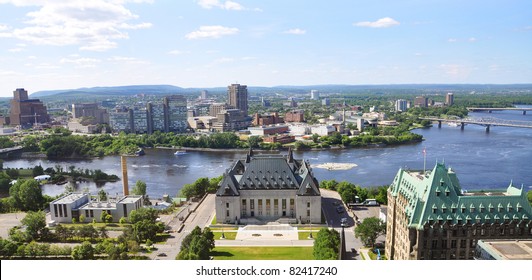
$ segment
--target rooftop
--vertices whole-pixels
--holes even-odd
[[[504,260],[532,260],[532,240],[479,240],[479,245],[489,252],[497,259]]]
[[[53,203],[67,204],[72,203],[80,199],[84,196],[88,196],[90,194],[86,193],[71,193],[54,201]]]

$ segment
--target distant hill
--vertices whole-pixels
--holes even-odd
[[[101,87],[59,90],[41,91],[30,94],[30,98],[36,98],[52,96],[57,95],[77,95],[81,94],[90,95],[118,95],[122,96],[133,95],[142,93],[147,94],[159,94],[164,95],[180,93],[181,94],[186,93],[186,90],[180,87],[169,85],[134,85],[130,86]]]
[[[371,85],[346,85],[333,84],[329,85],[316,85],[296,86],[286,85],[270,87],[252,86],[248,86],[248,90],[251,94],[258,93],[272,93],[279,92],[302,93],[307,93],[311,90],[317,90],[324,93],[346,93],[364,91],[368,90],[372,91],[405,90],[453,91],[491,91],[495,90],[499,91],[510,90],[532,90],[532,84],[393,84]],[[37,98],[54,96],[58,95],[63,96],[78,96],[82,95],[107,96],[122,96],[133,95],[142,93],[146,94],[155,95],[186,94],[198,94],[202,90],[208,90],[214,93],[227,91],[227,87],[199,88],[185,88],[169,85],[133,85],[129,86],[101,87],[60,90],[41,91],[30,94],[31,98]]]

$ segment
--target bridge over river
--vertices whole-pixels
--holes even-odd
[[[488,111],[486,112],[491,113],[494,111],[522,111],[524,116],[525,115],[527,111],[532,111],[532,108],[518,108],[514,107],[504,108],[490,108],[472,107],[467,107],[467,111],[478,112]]]
[[[432,117],[428,117],[419,119],[425,120],[429,120],[433,122],[438,122],[438,127],[441,127],[442,122],[447,122],[445,123],[460,125],[461,129],[464,129],[465,124],[471,124],[480,125],[486,127],[486,132],[489,132],[491,126],[502,126],[509,127],[528,128],[532,128],[532,122],[528,121],[524,121],[508,120],[493,118],[474,118],[452,119],[448,119]]]

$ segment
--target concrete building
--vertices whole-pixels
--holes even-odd
[[[450,106],[452,106],[454,103],[454,94],[452,93],[447,93],[446,98],[445,105]]]
[[[428,107],[429,103],[428,98],[424,96],[419,96],[415,98],[414,103],[414,107]]]
[[[322,101],[322,105],[325,106],[330,106],[330,99],[328,98],[324,98]]]
[[[310,95],[311,93],[311,99],[314,100],[318,100],[320,99],[320,95],[318,90],[311,90]]]
[[[185,132],[188,126],[187,117],[187,101],[185,97],[181,95],[171,95],[163,98],[163,102],[165,109],[165,126],[166,132]]]
[[[476,246],[474,259],[477,260],[532,260],[532,240],[517,240],[514,239],[510,240],[479,240]]]
[[[303,122],[305,121],[304,116],[304,111],[302,110],[292,110],[294,111],[290,111],[285,114],[285,119],[284,117],[285,122]]]
[[[249,130],[251,135],[261,136],[278,134],[285,133],[289,131],[289,127],[286,125],[281,125],[277,124],[279,125],[260,126],[256,127],[249,127],[248,130]]]
[[[318,183],[313,174],[308,162],[294,159],[291,150],[285,155],[255,155],[251,149],[246,158],[236,161],[224,174],[216,195],[216,215],[218,223],[265,223],[269,221],[277,221],[283,223],[321,223],[321,196]]]
[[[92,222],[93,218],[97,222],[101,222],[101,216],[102,212],[106,212],[112,216],[114,222],[118,222],[123,217],[127,218],[132,211],[141,208],[143,205],[143,197],[134,195],[120,196],[110,198],[106,201],[99,201],[91,198],[89,193],[70,193],[51,202],[50,205],[51,219],[57,223],[71,223],[74,218],[77,222],[82,214],[85,218],[85,222]]]
[[[121,131],[128,133],[132,132],[132,121],[133,115],[131,110],[127,109],[119,109],[114,111],[109,114],[109,124],[111,128],[114,132],[123,132]]]
[[[97,126],[95,125],[90,124],[88,125],[84,125],[78,122],[68,122],[67,126],[70,131],[75,132],[88,134],[92,134],[97,132]]]
[[[275,124],[284,123],[284,119],[282,117],[281,118],[277,112],[273,112],[275,113],[262,115],[258,113],[254,115],[252,124],[256,126],[269,125]]]
[[[475,254],[475,249],[478,241],[486,239],[532,239],[532,208],[526,197],[526,190],[522,188],[517,188],[510,184],[506,191],[500,192],[471,193],[463,192],[455,172],[450,168],[446,168],[444,164],[437,163],[432,170],[425,172],[400,169],[397,174],[388,191],[388,202],[386,244],[386,258],[396,260],[472,259]]]
[[[320,136],[327,136],[331,134],[336,131],[336,128],[334,126],[330,125],[314,125],[316,126],[311,126],[311,130],[310,134],[317,134]]]
[[[28,92],[22,88],[18,88],[13,92],[14,96],[10,103],[10,125],[15,126],[29,127],[35,124],[41,124],[48,123],[50,120],[47,109],[39,99],[28,99]]]
[[[141,134],[149,132],[148,131],[148,116],[147,109],[145,108],[135,108],[131,110],[132,112],[132,122],[131,132]]]
[[[311,133],[310,125],[309,125],[305,123],[291,123],[293,124],[289,124],[289,130],[291,135],[300,136],[307,135]]]
[[[235,108],[224,103],[214,103],[209,105],[209,115],[213,117],[217,117],[219,113],[221,113],[226,110],[230,109],[234,109]]]
[[[84,118],[86,119],[91,118],[92,120],[89,124],[100,124],[109,123],[109,118],[107,110],[103,108],[99,108],[97,103],[79,103],[77,104],[72,104],[72,114],[73,118],[77,119]]]
[[[406,100],[402,99],[397,99],[395,103],[395,111],[402,112],[406,112],[408,108],[408,104]]]
[[[232,84],[228,86],[228,104],[234,108],[241,110],[246,117],[248,113],[248,95],[247,86],[245,85],[236,84]]]
[[[251,125],[251,120],[248,116],[244,115],[242,111],[238,109],[230,109],[223,111],[217,115],[217,121],[213,125],[212,129],[215,131],[220,132],[236,131],[246,129]]]
[[[156,103],[148,102],[146,107],[147,111],[147,129],[149,134],[151,134],[156,131],[158,131],[162,132],[166,131],[165,126],[165,111],[164,104],[160,103]]]
[[[202,90],[200,94],[200,99],[204,100],[207,99],[208,99],[208,91],[206,90]]]

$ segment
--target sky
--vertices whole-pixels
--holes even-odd
[[[26,88],[30,93],[45,90],[103,86],[162,84],[197,88],[224,87],[233,82],[255,86],[339,84],[361,85],[372,84],[480,83],[485,84],[532,83],[532,2],[528,0],[483,1],[471,0],[329,0],[325,1],[293,0],[252,1],[248,0],[76,0],[70,1],[48,0],[0,0],[0,96],[11,96],[15,88]]]

